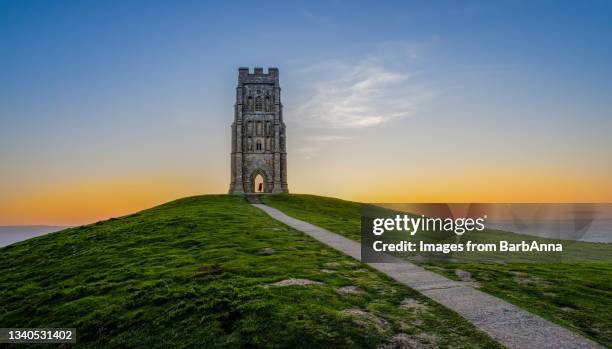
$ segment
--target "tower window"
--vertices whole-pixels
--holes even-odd
[[[260,96],[256,98],[255,103],[255,111],[263,111],[263,102],[261,96]]]
[[[262,149],[262,145],[261,140],[257,140],[256,146],[256,150],[259,151],[263,150]]]

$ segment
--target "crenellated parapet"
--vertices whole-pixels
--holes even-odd
[[[250,68],[242,67],[238,69],[239,71],[238,85],[251,84],[267,84],[274,85],[278,86],[279,82],[279,72],[278,68],[270,67],[265,74],[263,68],[254,68],[252,74],[249,69]]]

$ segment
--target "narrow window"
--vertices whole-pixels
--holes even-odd
[[[261,140],[257,140],[256,146],[256,150],[259,151],[263,150],[262,149],[262,145]]]
[[[265,110],[266,112],[270,112],[271,110],[270,96],[266,96],[265,103]]]
[[[257,111],[261,112],[263,109],[263,102],[261,96],[260,96],[256,98],[255,103],[255,111]]]

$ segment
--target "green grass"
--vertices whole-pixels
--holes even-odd
[[[612,347],[612,264],[600,262],[607,253],[607,261],[612,254],[612,245],[578,242],[572,244],[566,255],[575,256],[578,252],[582,256],[593,256],[594,263],[482,263],[467,262],[449,263],[419,263],[425,267],[453,279],[458,279],[455,273],[457,269],[468,271],[481,286],[481,290],[497,296],[543,317],[584,335],[608,347]],[[307,195],[292,195],[265,196],[264,200],[266,204],[275,207],[296,218],[301,219],[356,240],[360,240],[360,204],[337,199]],[[506,233],[502,235],[507,239],[517,239],[513,234]]]
[[[21,242],[0,249],[0,327],[76,327],[78,343],[74,347],[89,348],[103,347],[198,348],[218,347],[329,348],[357,347],[374,348],[399,333],[406,333],[426,344],[443,348],[492,348],[500,346],[456,314],[363,265],[272,219],[261,211],[247,204],[243,197],[221,195],[185,198],[128,216],[70,229]],[[267,285],[288,278],[304,278],[324,283],[319,285],[277,287]],[[399,306],[405,298],[412,298],[426,305],[425,310],[405,309]],[[359,286],[365,292],[353,295],[341,295],[336,289],[348,285]],[[374,318],[365,318],[343,313],[347,309],[360,309]],[[274,249],[272,254],[261,253],[266,248]]]

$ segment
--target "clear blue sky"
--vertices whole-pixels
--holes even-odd
[[[0,160],[2,170],[0,188],[0,224],[58,223],[69,224],[133,210],[182,195],[226,191],[229,178],[229,132],[238,66],[279,66],[288,134],[290,190],[366,200],[533,200],[534,187],[543,201],[612,201],[610,185],[612,150],[612,1],[451,1],[445,2],[269,1],[0,1]],[[398,185],[362,186],[379,180],[405,184],[398,193]],[[515,186],[515,197],[495,190]],[[477,186],[472,197],[464,188]],[[482,183],[482,170],[490,174]]]

